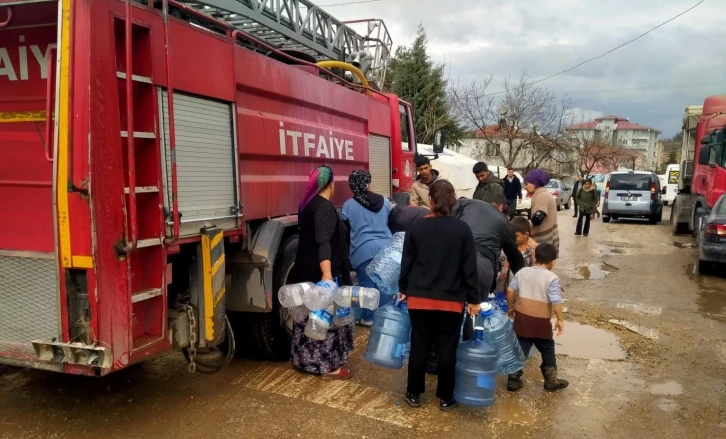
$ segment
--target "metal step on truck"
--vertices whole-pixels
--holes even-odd
[[[191,371],[215,372],[227,363],[244,337],[259,354],[278,360],[289,356],[289,317],[282,311],[275,294],[293,270],[297,244],[297,207],[311,169],[323,162],[332,165],[341,180],[358,167],[373,173],[373,191],[389,196],[410,190],[416,144],[411,106],[394,95],[380,92],[393,42],[380,19],[343,23],[307,0],[206,0],[202,2],[167,0],[0,0],[0,302],[0,363],[81,375],[104,375],[176,348],[184,351]],[[350,195],[344,183],[333,201],[339,205]]]

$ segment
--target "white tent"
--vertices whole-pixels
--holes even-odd
[[[466,197],[471,198],[478,183],[477,179],[473,173],[473,166],[477,161],[445,148],[444,153],[438,154],[438,159],[431,161],[432,168],[438,171],[440,177],[451,182],[455,189],[457,197]],[[434,156],[433,148],[431,145],[417,144],[417,153],[429,156]]]
[[[457,197],[464,197],[471,198],[478,183],[477,179],[473,172],[473,168],[477,161],[466,156],[445,148],[443,153],[439,154],[439,159],[431,161],[432,167],[440,172],[440,177],[449,180],[456,190]],[[489,168],[492,173],[502,179],[506,177],[506,167],[498,166],[490,166]],[[432,145],[418,144],[418,153],[426,155],[434,155]],[[524,181],[519,173],[515,172],[515,175],[519,177],[520,181]]]

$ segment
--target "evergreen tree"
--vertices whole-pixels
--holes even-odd
[[[396,50],[394,57],[389,61],[384,90],[395,94],[412,105],[414,110],[416,139],[420,143],[429,144],[433,142],[434,133],[438,130],[446,131],[448,145],[458,144],[464,132],[450,115],[450,107],[446,91],[447,85],[444,75],[444,64],[434,65],[427,53],[427,41],[424,28],[419,26],[417,37],[410,47],[399,46]]]

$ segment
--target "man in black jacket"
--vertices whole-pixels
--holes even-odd
[[[484,201],[463,198],[458,200],[455,216],[468,224],[472,230],[478,255],[477,264],[481,302],[486,301],[495,284],[497,272],[501,269],[499,261],[501,252],[504,251],[514,274],[524,267],[524,259],[518,249],[515,236],[507,218],[502,212],[506,201],[503,194],[490,192],[484,195]],[[473,337],[473,326],[468,319],[464,329],[464,341]]]
[[[509,216],[510,220],[516,216],[516,211],[517,201],[522,199],[522,187],[520,179],[515,175],[512,167],[508,167],[506,177],[503,181],[504,187],[504,193],[507,205],[509,208]]]

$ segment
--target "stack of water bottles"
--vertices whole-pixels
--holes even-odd
[[[307,319],[305,334],[309,339],[324,340],[328,331],[333,324],[337,326],[344,326],[352,324],[354,320],[352,307],[357,306],[368,309],[374,310],[378,309],[380,292],[372,288],[352,287],[348,286],[338,287],[336,282],[322,280],[316,284],[308,283],[300,283],[282,286],[277,294],[282,306],[288,309],[295,322],[303,322]]]
[[[376,285],[382,294],[389,297],[397,294],[399,290],[398,283],[400,275],[403,245],[405,234],[404,232],[400,232],[393,235],[391,239],[388,243],[373,259],[366,269],[366,273]]]

